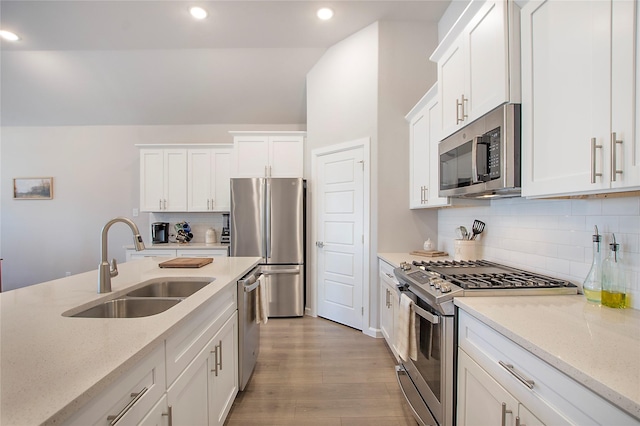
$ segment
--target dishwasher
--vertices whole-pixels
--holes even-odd
[[[253,372],[259,352],[260,340],[260,324],[257,323],[256,299],[257,295],[257,289],[261,282],[262,274],[261,266],[258,266],[238,281],[237,289],[238,293],[239,343],[239,390],[243,392]]]

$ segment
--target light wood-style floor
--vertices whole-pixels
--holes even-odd
[[[395,360],[383,339],[376,339],[366,336],[359,331],[324,319],[305,316],[301,318],[272,318],[261,329],[261,348],[255,371],[244,392],[238,394],[225,425],[294,425],[353,426],[364,425],[371,426],[416,425],[410,410],[398,386],[395,375]]]

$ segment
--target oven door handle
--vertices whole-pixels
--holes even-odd
[[[440,321],[440,317],[429,312],[421,308],[414,303],[413,306],[415,313],[426,320],[432,324],[439,324]]]

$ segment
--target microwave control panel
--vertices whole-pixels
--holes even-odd
[[[484,179],[482,179],[483,176],[479,176],[482,180],[486,181],[498,179],[500,178],[500,152],[501,128],[498,127],[484,134],[482,140],[487,149],[486,162],[486,169],[484,170]]]

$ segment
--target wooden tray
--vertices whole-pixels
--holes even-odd
[[[213,258],[193,258],[181,257],[159,263],[159,268],[199,268],[213,262]]]
[[[439,257],[448,256],[448,253],[446,252],[434,250],[424,251],[426,250],[417,250],[410,252],[411,255],[427,257]]]

